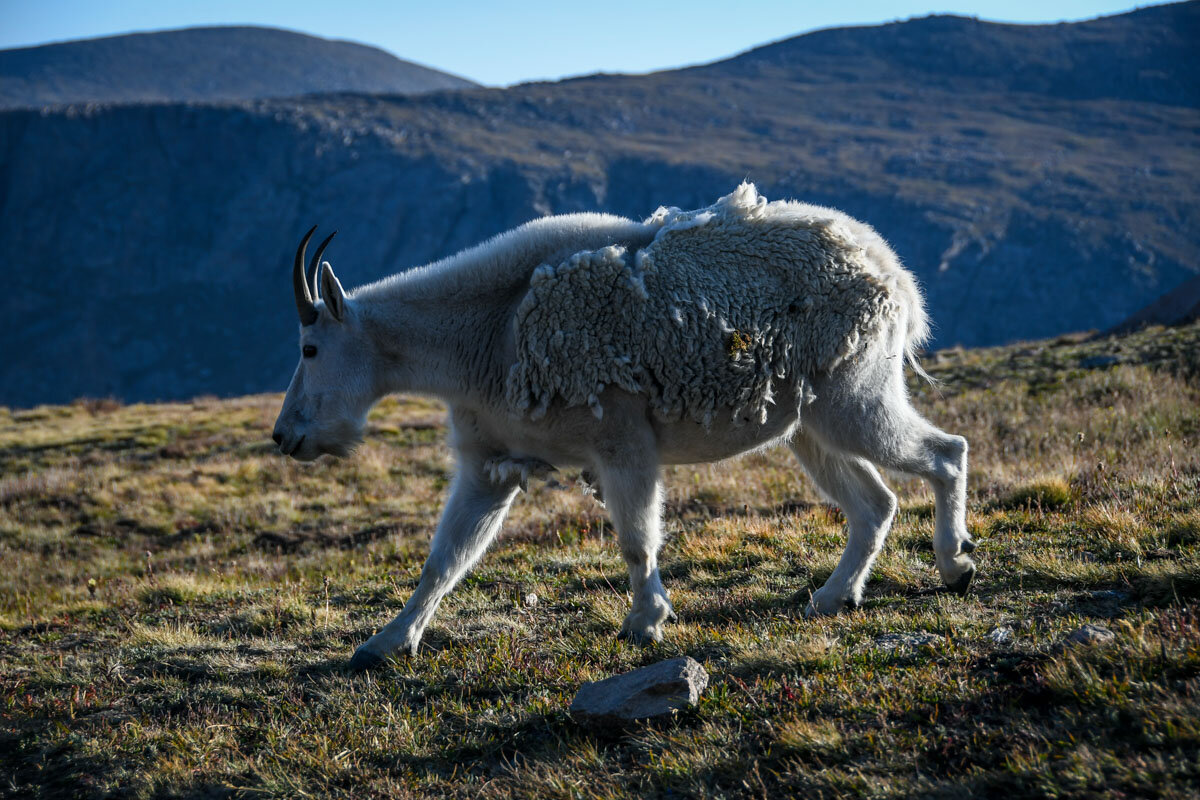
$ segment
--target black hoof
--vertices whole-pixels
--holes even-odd
[[[626,641],[636,646],[647,647],[655,644],[655,640],[651,637],[634,631],[620,631],[616,638],[621,641]]]
[[[969,554],[974,552],[977,548],[977,543],[970,539],[964,539],[960,545],[960,554]]]
[[[845,608],[849,610],[855,610],[859,609],[861,605],[860,601],[850,598],[845,601]]]
[[[348,667],[354,671],[367,671],[375,668],[384,663],[385,659],[360,647],[351,658]]]
[[[952,584],[947,585],[948,590],[961,596],[966,595],[972,582],[976,572],[975,566],[971,568],[961,576]]]
[[[667,621],[672,622],[678,622],[678,615],[672,609],[667,617]]]

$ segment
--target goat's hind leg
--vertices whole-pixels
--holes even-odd
[[[825,446],[865,458],[880,467],[924,478],[934,491],[936,516],[934,542],[936,565],[945,584],[953,591],[965,594],[975,574],[975,564],[968,555],[976,548],[966,529],[967,441],[962,437],[946,433],[925,420],[909,403],[900,366],[889,367],[885,364],[852,380],[832,383],[824,388],[824,401],[811,405],[806,421],[810,430]]]
[[[872,565],[883,545],[897,508],[896,497],[884,484],[875,468],[863,459],[834,452],[801,431],[789,442],[789,446],[818,488],[842,509],[847,519],[847,544],[839,563],[824,585],[813,594],[805,614],[835,614],[847,606],[858,606]]]
[[[965,595],[976,573],[975,564],[968,554],[977,549],[966,529],[967,443],[965,438],[943,432],[913,412],[913,428],[907,448],[895,459],[893,468],[922,477],[931,485],[935,496],[935,520],[934,548],[937,567],[946,586],[955,592]]]

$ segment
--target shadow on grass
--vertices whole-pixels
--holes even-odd
[[[563,764],[576,760],[580,751],[593,748],[606,760],[629,762],[633,751],[644,749],[642,742],[647,735],[668,736],[672,731],[700,725],[700,716],[695,709],[685,709],[663,719],[614,724],[591,725],[574,721],[567,711],[521,713],[505,718],[473,720],[455,741],[432,756],[401,753],[376,759],[376,766],[395,771],[411,770],[444,780],[467,773],[478,778],[521,781],[522,773],[558,772]]]
[[[416,535],[424,529],[424,524],[411,521],[399,521],[374,525],[351,532],[320,530],[313,526],[300,526],[284,532],[276,531],[263,531],[257,534],[251,544],[252,548],[286,554],[327,549],[354,549],[385,538]]]
[[[686,521],[700,519],[727,518],[773,518],[807,513],[820,504],[797,500],[792,500],[770,505],[756,505],[752,506],[747,503],[711,503],[693,498],[671,501],[664,505],[664,519]]]
[[[702,606],[691,606],[681,613],[681,618],[688,623],[716,627],[756,620],[763,620],[781,616],[796,618],[803,617],[804,610],[809,600],[809,593],[806,588],[800,591],[752,599],[740,598],[728,603],[713,602]]]

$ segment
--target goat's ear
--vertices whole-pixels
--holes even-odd
[[[322,262],[320,276],[321,290],[321,298],[330,312],[339,322],[344,319],[346,303],[345,293],[329,262]]]

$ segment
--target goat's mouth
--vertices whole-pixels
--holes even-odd
[[[302,462],[311,462],[323,456],[331,456],[335,458],[344,458],[350,456],[362,441],[361,431],[355,431],[344,437],[333,435],[327,430],[311,430],[293,442],[285,441],[279,447],[279,453]],[[308,433],[314,434],[311,438]]]

